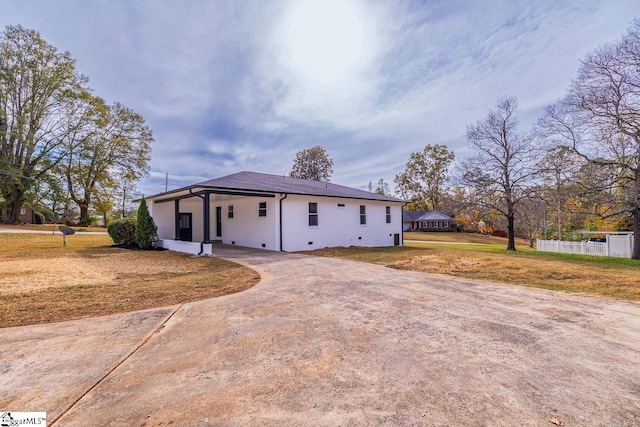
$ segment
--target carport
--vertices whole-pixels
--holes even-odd
[[[212,244],[221,241],[223,215],[234,215],[233,209],[223,213],[223,205],[228,208],[237,202],[239,198],[252,200],[257,199],[272,199],[276,198],[276,193],[211,188],[204,186],[191,186],[177,191],[164,193],[152,197],[149,209],[157,224],[162,247],[173,250],[197,254],[211,253]],[[171,202],[173,209],[165,209]],[[216,228],[212,231],[212,225]]]

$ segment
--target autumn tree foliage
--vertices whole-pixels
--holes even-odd
[[[77,72],[74,61],[68,52],[61,52],[43,39],[37,31],[26,29],[20,26],[8,26],[0,36],[0,192],[9,210],[8,222],[19,223],[19,214],[27,195],[37,181],[45,178],[68,154],[68,142],[86,119],[86,107],[81,100],[86,90],[86,79]]]
[[[109,105],[93,94],[88,85],[88,79],[77,71],[75,62],[68,52],[62,52],[44,40],[38,32],[18,26],[7,26],[0,36],[0,195],[9,211],[7,222],[18,223],[20,210],[27,202],[31,204],[45,196],[52,200],[52,206],[61,205],[60,195],[68,196],[80,209],[81,223],[88,223],[89,209],[96,201],[105,207],[111,199],[118,175],[126,174],[138,179],[147,171],[152,135],[141,116],[118,103]]]
[[[556,145],[568,147],[588,164],[597,168],[598,178],[591,180],[591,189],[607,202],[596,207],[604,217],[628,216],[631,220],[635,236],[632,259],[640,259],[640,193],[640,20],[635,20],[629,30],[620,41],[603,45],[588,55],[582,63],[566,97],[557,103],[548,107],[539,125]]]
[[[319,146],[315,146],[311,148],[299,151],[296,155],[292,169],[289,174],[291,177],[326,182],[330,182],[333,171],[333,162],[323,147]]]
[[[103,100],[93,97],[91,107],[95,110],[93,119],[86,127],[86,134],[80,144],[70,146],[66,160],[62,165],[70,198],[80,207],[80,223],[87,226],[89,207],[97,202],[114,202],[115,188],[120,177],[127,176],[135,180],[143,176],[147,171],[153,137],[142,116],[120,104],[106,105]]]
[[[403,199],[410,200],[413,208],[426,210],[436,210],[440,207],[443,196],[447,190],[446,185],[449,175],[449,168],[455,157],[454,153],[448,150],[445,145],[426,145],[422,151],[412,153],[409,158],[405,170],[395,177],[396,190]]]

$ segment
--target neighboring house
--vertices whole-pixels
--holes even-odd
[[[211,251],[210,243],[217,242],[248,247],[280,251],[296,251],[338,246],[389,246],[402,244],[402,207],[405,202],[398,199],[331,183],[299,179],[283,176],[249,172],[241,172],[234,174],[198,183],[171,191],[147,197],[149,209],[157,226],[162,246],[169,249],[193,253],[207,253]]]
[[[454,220],[453,218],[437,211],[403,211],[403,231],[413,231],[421,229],[426,230],[435,230],[450,229]]]
[[[30,208],[23,206],[20,211],[19,219],[21,223],[31,224],[35,223],[35,216],[34,211]],[[4,222],[8,221],[9,215],[9,208],[3,207],[5,206],[0,205],[0,219]]]

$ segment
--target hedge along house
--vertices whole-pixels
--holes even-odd
[[[218,242],[234,245],[280,251],[296,251],[338,246],[389,246],[402,244],[402,207],[405,202],[398,199],[331,183],[299,179],[283,176],[249,172],[240,172],[234,174],[198,183],[168,192],[147,197],[150,212],[157,226],[161,245],[168,249],[196,254],[211,253],[213,243]]]

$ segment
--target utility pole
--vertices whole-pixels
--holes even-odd
[[[168,173],[165,173],[165,190],[163,191],[167,192],[168,190]]]
[[[547,236],[547,217],[546,219],[547,210],[546,201],[544,202],[545,204],[543,218],[543,231],[544,235],[543,240],[546,240]]]
[[[123,184],[123,190],[122,207],[121,218],[124,218],[125,216],[125,205],[126,201],[127,185],[127,181],[124,181]]]

